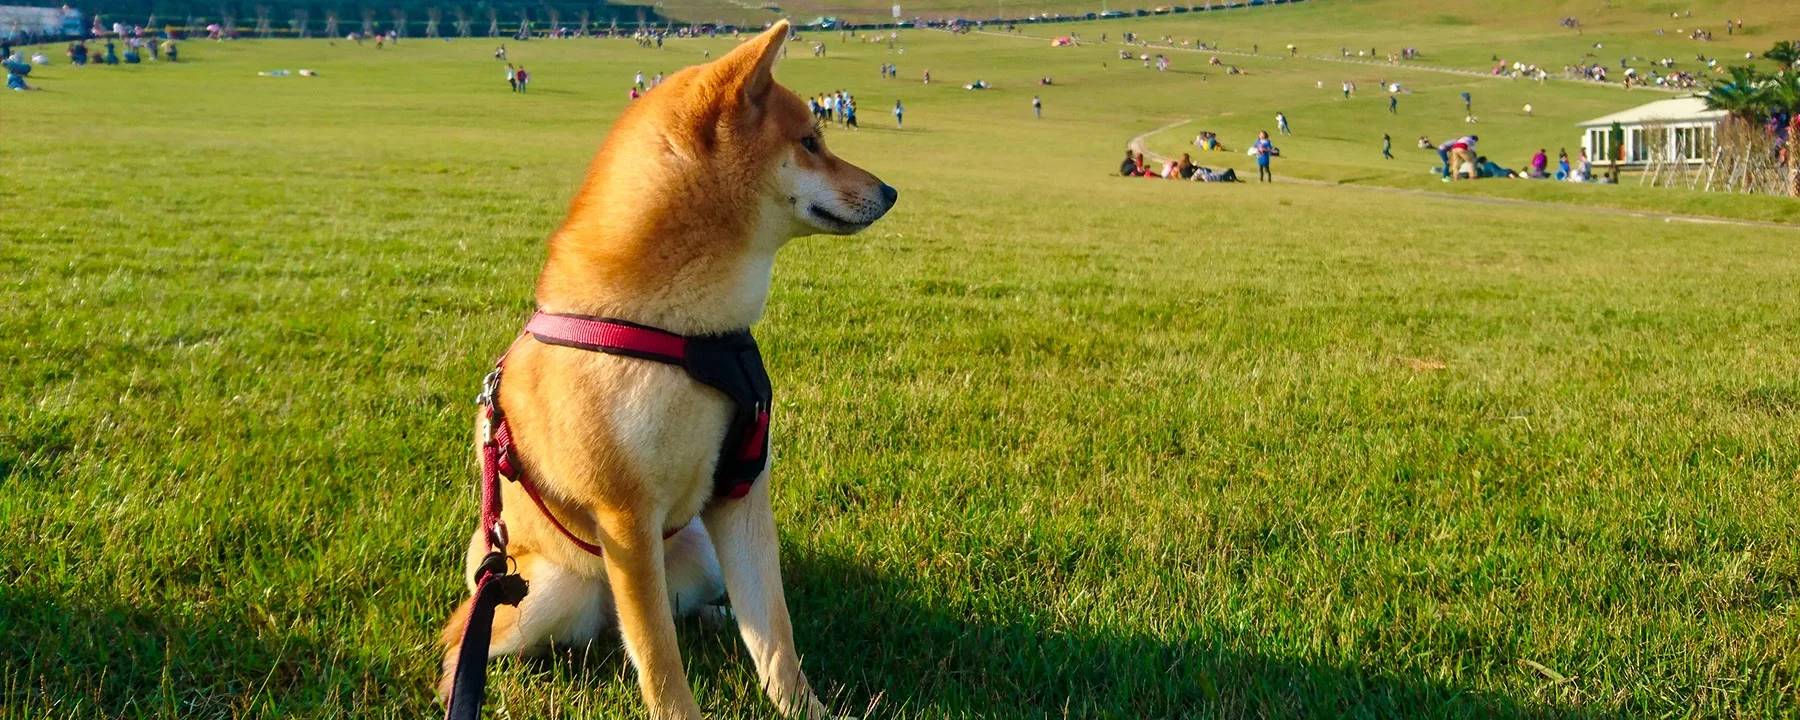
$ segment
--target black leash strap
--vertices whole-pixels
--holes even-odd
[[[516,606],[526,595],[527,585],[523,577],[515,574],[504,574],[505,556],[495,551],[487,556],[478,572],[481,578],[474,593],[471,609],[458,650],[458,662],[446,711],[446,720],[479,720],[485,695],[486,669],[495,611],[499,605]]]

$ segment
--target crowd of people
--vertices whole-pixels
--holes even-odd
[[[809,108],[816,120],[823,123],[836,123],[841,127],[848,129],[859,129],[857,114],[857,107],[855,99],[851,94],[842,90],[831,92],[807,98]],[[903,109],[897,101],[895,111],[896,121],[900,121]]]
[[[175,39],[169,37],[161,38],[129,35],[122,38],[126,48],[122,57],[118,51],[118,46],[112,36],[102,36],[103,52],[89,47],[87,40],[77,40],[69,43],[64,51],[71,65],[84,66],[91,63],[111,65],[128,64],[139,64],[145,61],[159,61],[165,59],[170,62],[179,62],[179,48]]]
[[[119,65],[135,65],[147,62],[179,62],[180,54],[178,42],[172,33],[159,37],[140,26],[114,25],[111,31],[96,22],[93,32],[99,45],[90,47],[90,39],[82,38],[68,42],[63,51],[70,65],[81,68],[90,64]],[[0,42],[0,66],[6,70],[6,88],[17,91],[38,90],[25,79],[31,74],[33,67],[51,65],[51,58],[39,50],[28,56],[14,48],[10,41]],[[123,54],[118,50],[121,43],[124,47]]]
[[[1143,153],[1128,148],[1119,168],[1120,176],[1203,182],[1240,182],[1234,168],[1217,169],[1197,164],[1193,161],[1191,153],[1183,153],[1180,158],[1165,161],[1159,170],[1152,162],[1147,162]],[[1264,182],[1273,182],[1272,159],[1281,156],[1281,151],[1272,142],[1267,132],[1263,130],[1247,149],[1247,155],[1253,158],[1258,171],[1258,180]],[[1229,152],[1214,131],[1201,131],[1192,143],[1203,152]]]
[[[1120,176],[1153,179],[1180,180],[1198,182],[1239,182],[1234,169],[1227,168],[1221,171],[1193,163],[1189,154],[1184,153],[1179,160],[1172,159],[1165,162],[1160,170],[1155,168],[1152,163],[1146,161],[1143,153],[1127,149],[1119,170]]]
[[[1556,167],[1552,172],[1546,148],[1539,148],[1526,163],[1524,172],[1502,166],[1476,151],[1480,140],[1478,135],[1464,135],[1435,146],[1428,137],[1422,136],[1418,139],[1419,148],[1437,153],[1442,163],[1441,167],[1433,170],[1446,182],[1462,179],[1510,178],[1517,179],[1543,179],[1572,182],[1590,182],[1599,181],[1594,177],[1592,164],[1584,149],[1578,151],[1578,158],[1572,162],[1566,149],[1559,149]]]

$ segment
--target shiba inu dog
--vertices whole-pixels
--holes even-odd
[[[551,643],[585,643],[616,622],[652,718],[700,718],[679,654],[673,615],[700,610],[726,593],[765,692],[784,714],[814,718],[828,714],[802,673],[784,596],[767,469],[736,500],[717,494],[714,475],[734,404],[679,366],[521,338],[507,356],[496,407],[505,409],[519,472],[529,475],[544,503],[542,511],[514,482],[502,487],[508,553],[530,588],[522,604],[498,609],[487,657],[538,652]],[[767,300],[775,254],[788,240],[815,233],[848,234],[865,229],[895,205],[896,190],[828,151],[805,102],[771,77],[790,26],[784,21],[713,62],[679,71],[625,110],[601,146],[563,224],[554,232],[535,296],[541,313],[620,320],[694,338],[746,330],[760,318]],[[442,632],[447,651],[439,698],[448,694],[471,604],[464,602]],[[484,555],[483,531],[477,531],[468,552],[471,574]],[[578,547],[573,535],[600,547],[599,554]]]

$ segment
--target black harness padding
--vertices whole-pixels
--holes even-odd
[[[769,459],[769,422],[772,405],[772,387],[755,340],[748,329],[722,335],[689,338],[685,368],[695,380],[718,390],[731,399],[734,405],[732,418],[722,445],[714,475],[716,496],[733,498],[741,497],[765,470]]]
[[[743,497],[769,464],[768,431],[772,406],[772,387],[756,341],[748,329],[713,335],[679,336],[685,343],[685,350],[680,356],[626,347],[586,342],[534,333],[533,337],[543,343],[631,357],[680,366],[696,381],[720,391],[733,403],[732,415],[718,457],[714,475],[716,497],[734,499]],[[608,318],[566,315],[570,317],[625,326],[670,335],[667,331]]]

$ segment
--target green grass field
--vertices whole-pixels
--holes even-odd
[[[830,132],[833,147],[902,191],[896,211],[862,236],[799,239],[783,252],[761,337],[781,402],[774,484],[789,597],[807,672],[835,706],[874,718],[1794,717],[1800,714],[1800,320],[1800,229],[1636,218],[1608,208],[1793,223],[1800,202],[1659,190],[1494,180],[1443,187],[1411,139],[1463,132],[1458,91],[1475,92],[1486,153],[1516,167],[1535,148],[1579,145],[1573,123],[1665,95],[1567,83],[1534,84],[1310,60],[1232,57],[1250,76],[1203,73],[1203,56],[1177,52],[1174,73],[1119,64],[1114,44],[1055,50],[1040,40],[906,32],[904,55],[831,35],[827,59],[796,46],[777,77],[802,93],[848,88],[861,100],[864,130]],[[488,41],[406,41],[389,50],[320,41],[187,42],[181,65],[41,69],[30,78],[46,92],[0,94],[0,519],[0,717],[315,718],[432,716],[438,627],[462,596],[461,551],[477,512],[467,428],[480,376],[527,315],[544,245],[636,72],[670,71],[731,47],[725,38],[644,50],[624,40],[511,43],[535,81],[529,96],[507,93]],[[1415,0],[1319,1],[1260,11],[1287,24],[1258,31],[1253,13],[1064,26],[1092,39],[1124,30],[1333,49],[1362,16],[1389,42],[1484,27],[1559,66],[1588,40],[1554,36],[1555,7],[1514,18],[1478,2],[1438,2],[1411,27],[1396,24]],[[490,717],[642,717],[623,653],[605,644],[494,666]],[[1237,150],[1282,109],[1294,122],[1275,172],[1338,184],[1177,184],[1110,177],[1126,139],[1183,119],[1191,123],[1149,138],[1163,153],[1212,128]],[[683,626],[683,648],[700,701],[713,718],[770,716],[735,632]],[[1795,7],[1743,2],[1695,9],[1744,15],[1765,47]],[[1412,84],[1396,118],[1379,94],[1334,101],[1340,78]],[[1654,28],[1670,4],[1613,2],[1617,28]],[[1440,52],[1481,66],[1473,33]],[[320,78],[258,78],[256,71],[304,66]],[[1205,160],[1255,176],[1242,151]],[[1393,134],[1399,160],[1379,160],[1380,133]],[[897,98],[909,109],[901,132],[886,112]]]

